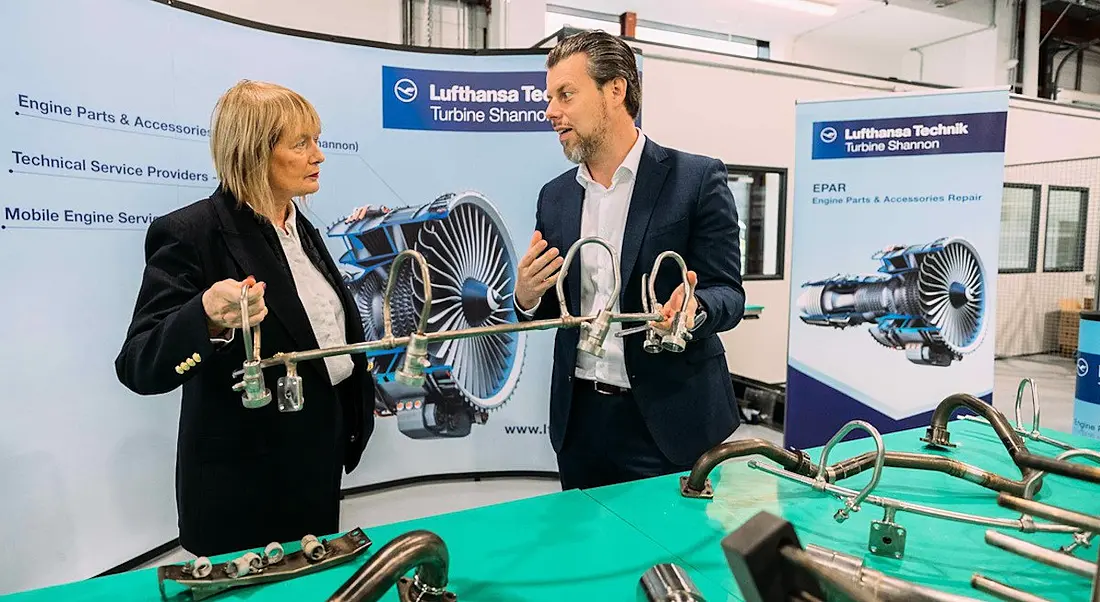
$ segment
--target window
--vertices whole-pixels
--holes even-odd
[[[635,37],[638,41],[658,43],[752,58],[770,58],[770,46],[768,42],[723,33],[671,25],[639,19],[636,24]],[[565,28],[584,30],[600,30],[619,36],[620,28],[618,16],[604,13],[558,5],[548,4],[545,16],[545,35],[550,36]]]
[[[1080,188],[1050,186],[1048,190],[1044,262],[1044,271],[1055,271],[1072,272],[1083,271],[1084,265],[1085,232],[1088,200],[1088,189]]]
[[[1036,264],[1041,187],[1037,185],[1005,183],[1002,200],[999,248],[999,273],[1020,273],[1036,271]]]
[[[740,245],[742,256],[742,273],[745,280],[782,279],[784,270],[785,218],[787,170],[777,168],[735,166],[727,166],[728,180],[736,205],[740,229]]]

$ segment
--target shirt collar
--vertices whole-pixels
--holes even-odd
[[[612,188],[618,183],[631,177],[636,177],[639,168],[642,152],[645,146],[646,138],[639,128],[635,128],[638,134],[636,141],[620,165],[616,170],[612,178]],[[595,183],[590,174],[587,165],[582,163],[578,169],[576,179],[583,186],[587,187],[588,184]]]

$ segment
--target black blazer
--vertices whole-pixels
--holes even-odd
[[[149,227],[145,244],[146,264],[131,323],[115,365],[119,382],[140,395],[162,394],[183,387],[177,447],[176,484],[181,545],[190,552],[206,556],[281,541],[294,541],[309,533],[319,536],[337,531],[341,472],[354,470],[374,429],[374,384],[364,354],[353,355],[354,374],[335,388],[330,384],[323,359],[298,364],[304,383],[304,409],[296,413],[279,413],[276,400],[261,409],[244,409],[232,375],[245,360],[241,331],[237,331],[231,344],[218,347],[210,342],[201,298],[204,291],[222,279],[244,280],[249,274],[266,283],[265,301],[270,311],[261,324],[261,356],[318,347],[273,226],[260,220],[247,206],[238,209],[235,196],[220,187],[213,195],[154,220]],[[297,228],[307,254],[338,292],[344,307],[348,343],[364,340],[360,314],[317,230],[298,211]],[[275,394],[282,367],[264,370],[266,386]]]
[[[689,465],[708,449],[728,437],[739,424],[736,402],[719,332],[733,329],[744,315],[745,298],[740,271],[739,229],[734,199],[728,186],[725,165],[716,160],[665,148],[646,139],[626,220],[620,259],[621,283],[620,312],[642,312],[641,275],[650,272],[658,254],[669,249],[680,254],[697,275],[696,296],[708,315],[682,353],[649,354],[642,349],[643,333],[628,335],[624,340],[624,356],[633,395],[659,448],[673,463]],[[537,201],[536,227],[547,241],[563,254],[579,239],[584,189],[576,179],[577,167],[544,185]],[[550,437],[555,450],[560,451],[569,421],[579,329],[558,329],[556,336],[550,407]],[[677,264],[666,259],[654,284],[659,300],[664,301],[682,282]],[[580,253],[576,255],[563,286],[570,314],[580,314]],[[556,291],[552,287],[543,297],[534,319],[556,318],[560,312]]]

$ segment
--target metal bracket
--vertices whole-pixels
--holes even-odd
[[[907,532],[905,528],[895,522],[896,507],[886,506],[882,520],[872,521],[869,535],[868,550],[873,554],[880,556],[902,559],[904,554]]]
[[[228,562],[213,566],[204,557],[185,564],[160,566],[157,570],[158,584],[162,599],[166,601],[170,599],[166,592],[166,582],[174,582],[190,591],[191,599],[197,601],[206,599],[230,589],[282,581],[309,574],[347,562],[366,550],[372,543],[370,539],[362,530],[357,528],[339,537],[328,540],[318,540],[310,535],[303,538],[303,549],[290,554],[283,555],[278,544],[269,545],[263,557],[250,552]]]
[[[896,523],[884,521],[872,521],[868,546],[868,550],[875,555],[900,559],[904,557],[906,538],[906,530]]]
[[[704,488],[700,491],[695,491],[688,486],[689,475],[680,476],[680,492],[682,496],[686,498],[705,499],[712,499],[714,494],[710,478],[706,479]]]

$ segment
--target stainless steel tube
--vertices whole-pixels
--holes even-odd
[[[918,602],[975,602],[973,598],[942,592],[901,579],[889,576],[877,570],[864,568],[862,559],[808,543],[806,551],[816,563],[826,566],[840,573],[858,585],[861,591],[869,592],[875,600],[887,602],[893,601]]]
[[[444,542],[435,534],[422,529],[403,534],[389,542],[373,556],[333,593],[327,602],[378,602],[395,585],[402,576],[415,567],[414,587],[418,588],[424,601],[436,601],[447,597],[443,590],[448,583],[449,554]]]
[[[706,602],[704,598],[688,574],[678,565],[670,563],[665,563],[654,566],[644,573],[639,582],[639,587],[649,602]]]
[[[1003,507],[1011,509],[1086,531],[1095,533],[1100,531],[1100,518],[1017,497],[1002,493],[998,495],[997,503]]]
[[[989,529],[985,534],[985,541],[991,545],[1052,567],[1059,568],[1090,579],[1094,576],[1097,570],[1097,565],[1091,562],[1054,551],[1032,543]]]
[[[861,587],[846,575],[829,566],[820,564],[806,551],[794,545],[788,545],[780,548],[780,552],[785,560],[807,572],[832,589],[837,590],[849,600],[853,602],[883,602],[878,598],[872,595]]]
[[[983,592],[997,597],[1010,602],[1050,602],[1049,600],[1021,591],[976,573],[972,578],[971,583],[973,588]]]

